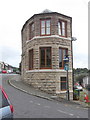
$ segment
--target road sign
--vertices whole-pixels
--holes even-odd
[[[66,70],[69,70],[69,65],[67,64],[65,64],[64,69],[64,70],[68,71]]]
[[[66,57],[62,60],[64,60],[64,62],[69,62],[69,57]]]

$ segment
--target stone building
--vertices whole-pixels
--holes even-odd
[[[72,28],[72,18],[68,16],[56,12],[52,12],[48,10],[46,10],[39,14],[34,14],[31,18],[26,21],[22,28],[21,35],[22,33],[22,66],[21,64],[22,71],[21,75],[24,82],[29,84],[36,88],[38,88],[48,93],[56,94],[61,96],[66,95],[67,87],[66,89],[67,79],[67,74],[66,70],[64,70],[65,63],[63,59],[66,57],[64,56],[68,54],[69,60],[68,80],[70,96],[71,97],[73,92],[72,77],[72,52],[71,48]]]

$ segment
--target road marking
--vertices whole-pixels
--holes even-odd
[[[62,113],[67,114],[71,116],[75,115],[74,114],[68,113],[64,111],[60,110],[56,110]]]
[[[74,116],[72,115],[75,115],[70,113],[69,115]]]
[[[62,113],[68,114],[65,112],[60,110],[56,110],[58,111]]]

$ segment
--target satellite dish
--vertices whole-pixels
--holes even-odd
[[[71,39],[72,41],[76,41],[78,39],[76,37],[72,37]]]
[[[51,13],[53,11],[46,9],[41,13]]]

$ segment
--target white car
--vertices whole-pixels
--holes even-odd
[[[74,88],[75,89],[79,89],[77,90],[83,91],[83,87],[79,85],[75,85]]]
[[[14,119],[13,118],[13,105],[11,104],[7,95],[3,88],[0,86],[0,120],[3,120],[5,118],[7,120],[10,118],[10,120]]]

